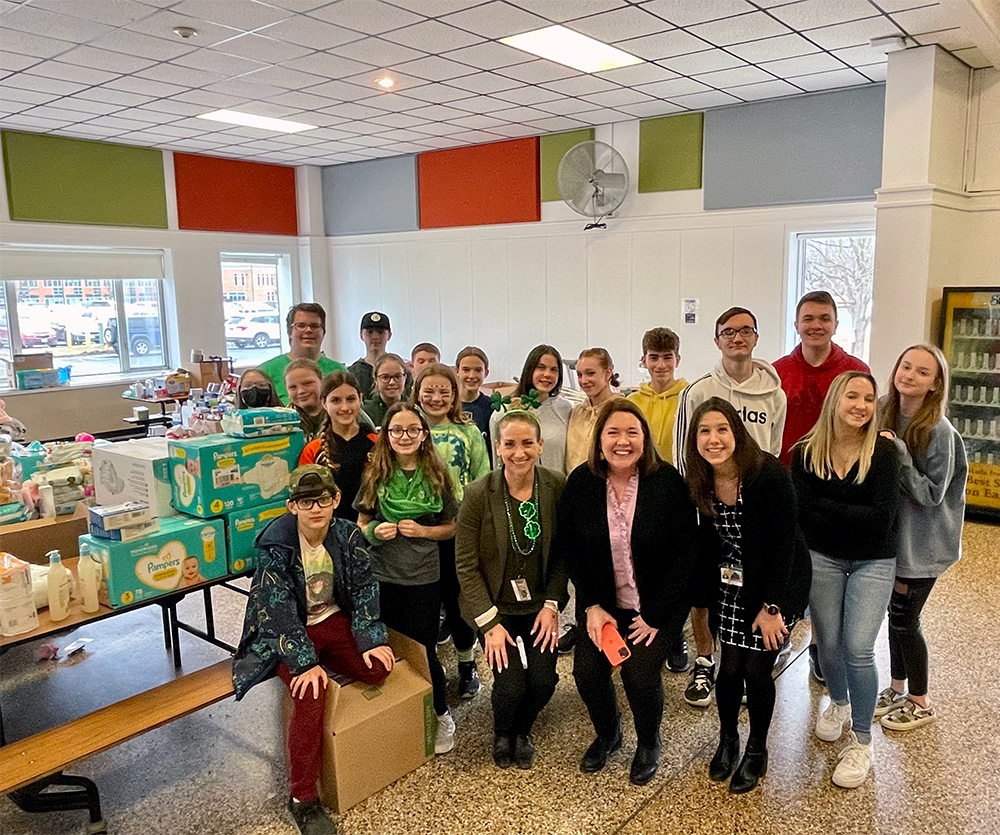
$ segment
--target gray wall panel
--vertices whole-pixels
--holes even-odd
[[[413,154],[325,167],[322,170],[322,183],[325,229],[327,236],[336,236],[417,230],[419,226],[417,191],[416,158]]]
[[[704,206],[705,210],[865,199],[872,198],[881,181],[885,85],[870,86],[710,110],[705,113],[704,140]]]

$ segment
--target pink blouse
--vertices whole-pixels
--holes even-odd
[[[619,503],[610,480],[607,481],[607,517],[610,535],[610,542],[616,586],[616,603],[621,609],[639,611],[640,605],[639,596],[635,580],[631,549],[631,531],[636,505],[638,485],[638,474],[634,473],[631,477],[621,502]]]

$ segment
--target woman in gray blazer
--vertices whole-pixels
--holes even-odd
[[[493,755],[497,767],[507,768],[514,762],[521,769],[529,769],[535,759],[531,730],[537,716],[553,694],[558,678],[555,667],[558,638],[558,612],[567,602],[567,577],[565,565],[555,544],[556,505],[566,480],[563,475],[537,465],[543,449],[540,425],[531,412],[511,410],[499,420],[496,448],[501,467],[467,486],[458,519],[456,539],[456,565],[461,589],[460,602],[463,617],[480,631],[487,661],[494,674],[492,701],[494,716]]]

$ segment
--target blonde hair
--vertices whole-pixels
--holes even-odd
[[[877,385],[873,375],[860,371],[848,371],[840,374],[832,382],[824,400],[819,418],[810,431],[795,444],[802,449],[804,467],[825,481],[836,475],[833,463],[833,449],[835,441],[835,422],[837,407],[849,383],[854,379],[861,378],[869,380],[877,400]],[[878,432],[877,422],[874,415],[863,429],[864,434],[859,457],[856,483],[862,484],[870,468]]]
[[[463,411],[459,390],[459,384],[456,373],[448,366],[438,363],[434,363],[423,367],[417,375],[412,389],[411,404],[422,409],[420,398],[421,388],[424,381],[430,377],[439,377],[448,380],[452,390],[453,399],[447,415],[448,422],[455,424],[463,424],[472,422]]]
[[[901,437],[912,456],[924,453],[930,441],[932,429],[947,414],[947,393],[950,387],[948,364],[940,348],[927,343],[919,343],[908,347],[899,355],[890,375],[887,395],[879,422],[880,428],[895,431],[900,413],[900,395],[895,386],[895,376],[902,361],[906,354],[914,350],[925,351],[933,357],[937,365],[937,373],[934,380],[934,390],[927,393],[922,403],[910,420]]]

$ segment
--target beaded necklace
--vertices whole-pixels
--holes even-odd
[[[538,477],[536,472],[534,477],[532,499],[520,503],[518,512],[524,521],[523,534],[531,543],[527,550],[522,549],[517,540],[510,504],[509,488],[505,486],[504,493],[505,508],[508,521],[508,527],[512,550],[525,558],[534,552],[538,539],[541,533],[541,527],[538,517]]]

